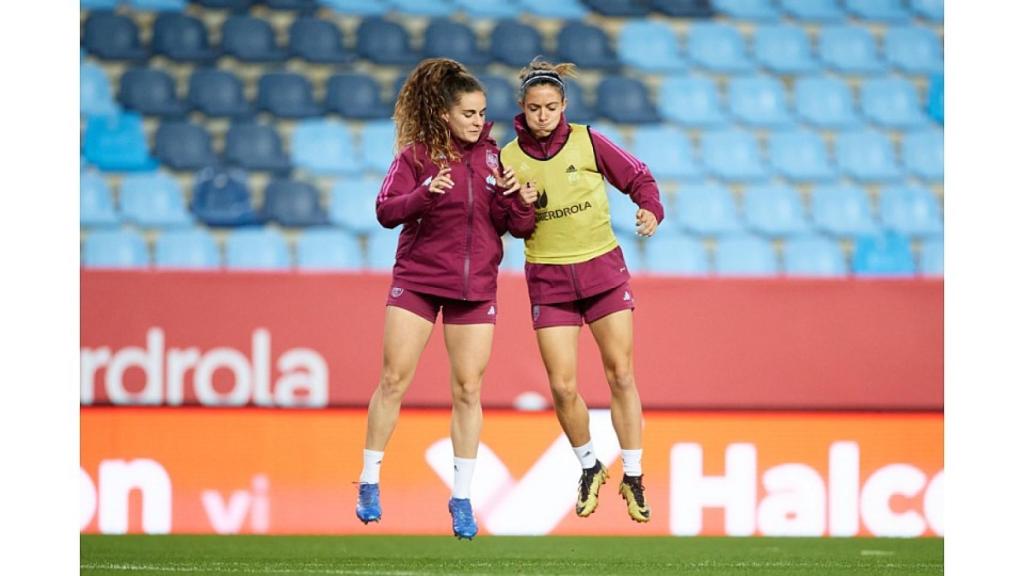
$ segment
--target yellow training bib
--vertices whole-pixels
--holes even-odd
[[[520,183],[533,182],[539,192],[536,208],[536,229],[525,242],[527,262],[547,264],[572,264],[586,261],[608,252],[618,245],[611,227],[608,199],[603,176],[598,172],[593,146],[586,125],[570,124],[570,135],[565,145],[555,156],[545,161],[528,156],[519,146],[518,139],[505,146],[501,153],[502,164],[515,170]]]

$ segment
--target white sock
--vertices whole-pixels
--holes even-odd
[[[367,483],[378,484],[380,477],[380,470],[384,452],[364,449],[363,454],[363,469],[359,479],[360,483]]]
[[[584,445],[577,447],[573,447],[573,451],[574,451],[581,464],[582,468],[587,469],[591,468],[595,465],[597,460],[594,451],[593,442],[591,441]]]
[[[475,468],[476,459],[471,459],[454,457],[454,483],[452,493],[452,498],[467,499],[470,497],[470,488]]]
[[[642,471],[641,461],[643,450],[641,449],[637,449],[635,450],[622,450],[623,469],[626,476],[642,476]]]

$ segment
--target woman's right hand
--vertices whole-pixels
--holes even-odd
[[[538,198],[539,194],[537,190],[534,186],[533,182],[527,182],[525,186],[520,187],[519,191],[519,195],[524,205],[529,206],[533,204]]]
[[[435,194],[443,194],[447,192],[447,190],[454,187],[454,183],[451,179],[450,175],[451,171],[451,167],[443,167],[431,181],[428,187],[428,191]]]

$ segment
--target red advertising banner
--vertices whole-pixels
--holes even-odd
[[[83,271],[81,279],[81,401],[82,405],[327,406],[365,406],[379,378],[384,307],[390,279],[385,275]],[[863,280],[697,279],[637,277],[632,280],[637,306],[635,314],[635,371],[645,407],[665,409],[883,409],[940,410],[943,405],[943,283],[935,280]],[[535,342],[525,281],[521,275],[500,276],[498,322],[482,395],[486,407],[533,406],[549,397],[546,374]],[[438,407],[449,405],[448,362],[440,334],[433,335],[405,400],[408,406]],[[580,339],[579,387],[592,407],[608,407],[609,393],[598,351],[588,333]]]
[[[937,413],[857,413],[659,412],[645,415],[643,467],[651,523],[640,526],[629,520],[616,488],[623,472],[608,410],[592,410],[591,427],[595,448],[611,474],[595,514],[583,520],[573,513],[580,467],[552,413],[487,410],[471,495],[482,534],[562,534],[788,536],[941,536],[944,532],[943,416]],[[303,410],[93,407],[81,409],[80,528],[86,533],[321,533],[326,534],[451,533],[446,505],[452,481],[452,455],[447,410],[405,410],[386,453],[381,475],[382,522],[365,526],[354,515],[365,419],[361,411],[345,409]]]

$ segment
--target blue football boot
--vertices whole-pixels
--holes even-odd
[[[448,505],[449,511],[452,517],[452,523],[453,533],[457,538],[470,540],[477,534],[478,530],[477,524],[474,517],[471,503],[469,499],[450,498]]]
[[[382,515],[380,501],[379,484],[373,483],[360,483],[358,500],[356,508],[356,516],[365,524],[372,522],[379,522]]]

